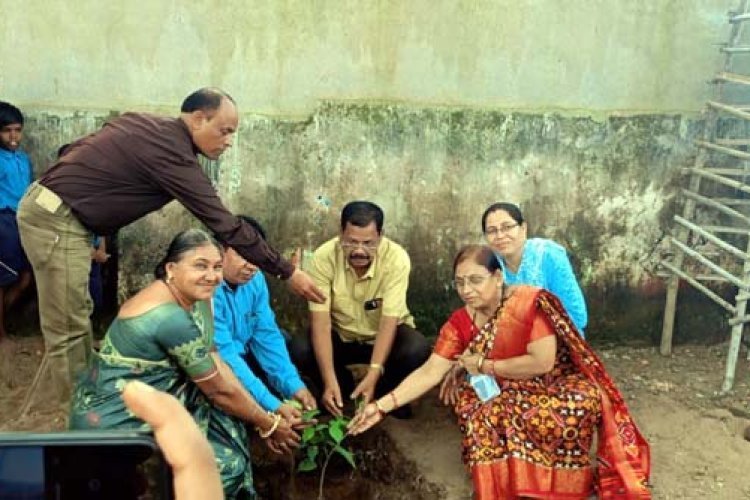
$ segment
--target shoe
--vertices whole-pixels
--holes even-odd
[[[410,405],[406,405],[398,408],[388,413],[388,415],[398,419],[405,420],[412,419],[414,415],[413,416],[413,411]]]

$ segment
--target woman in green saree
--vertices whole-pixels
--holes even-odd
[[[299,438],[289,424],[277,415],[265,412],[238,382],[232,372],[216,354],[213,345],[213,324],[210,301],[214,291],[222,279],[222,249],[202,230],[189,230],[177,234],[155,272],[156,280],[123,304],[118,315],[108,330],[99,352],[94,354],[92,363],[86,375],[77,385],[72,401],[70,421],[70,429],[115,429],[131,428],[148,430],[148,426],[130,412],[121,398],[121,392],[127,381],[138,380],[175,396],[193,417],[212,446],[227,498],[254,498],[248,442],[244,422],[254,425],[272,450],[283,453],[297,446]]]

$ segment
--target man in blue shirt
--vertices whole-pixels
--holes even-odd
[[[267,410],[281,414],[292,426],[301,423],[301,411],[290,404],[282,402],[268,387],[267,382],[282,398],[299,401],[305,409],[316,409],[316,400],[301,379],[289,356],[284,337],[276,323],[274,314],[270,307],[268,288],[263,273],[257,272],[259,268],[242,258],[232,247],[225,247],[223,265],[224,281],[218,288],[214,297],[215,343],[221,357],[231,368],[246,389]],[[248,223],[265,239],[265,232],[255,219],[245,216],[239,217]]]
[[[16,217],[19,201],[31,182],[32,168],[27,155],[19,149],[23,134],[24,118],[20,110],[9,103],[0,101],[0,340],[6,337],[4,316],[31,282],[31,269],[21,245]]]

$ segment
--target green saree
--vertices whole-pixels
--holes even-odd
[[[248,439],[245,427],[241,421],[224,413],[210,402],[191,379],[206,376],[217,369],[210,354],[213,344],[213,321],[208,303],[198,302],[189,313],[174,303],[162,304],[138,316],[115,319],[108,330],[99,353],[95,353],[88,371],[75,388],[71,405],[70,428],[86,430],[123,428],[149,430],[148,426],[129,412],[120,396],[122,388],[129,380],[139,380],[176,397],[191,414],[212,445],[227,498],[254,498]]]

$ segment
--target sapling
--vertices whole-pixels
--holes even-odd
[[[319,489],[318,500],[323,500],[323,489],[327,467],[334,453],[342,456],[353,469],[357,468],[352,451],[342,443],[347,435],[346,428],[351,418],[344,416],[333,417],[324,422],[315,423],[315,418],[319,415],[320,411],[316,409],[304,411],[302,415],[303,422],[308,422],[312,424],[304,428],[301,438],[301,444],[298,451],[303,457],[296,470],[302,472],[316,470],[320,465]],[[358,401],[357,407],[361,406]]]

